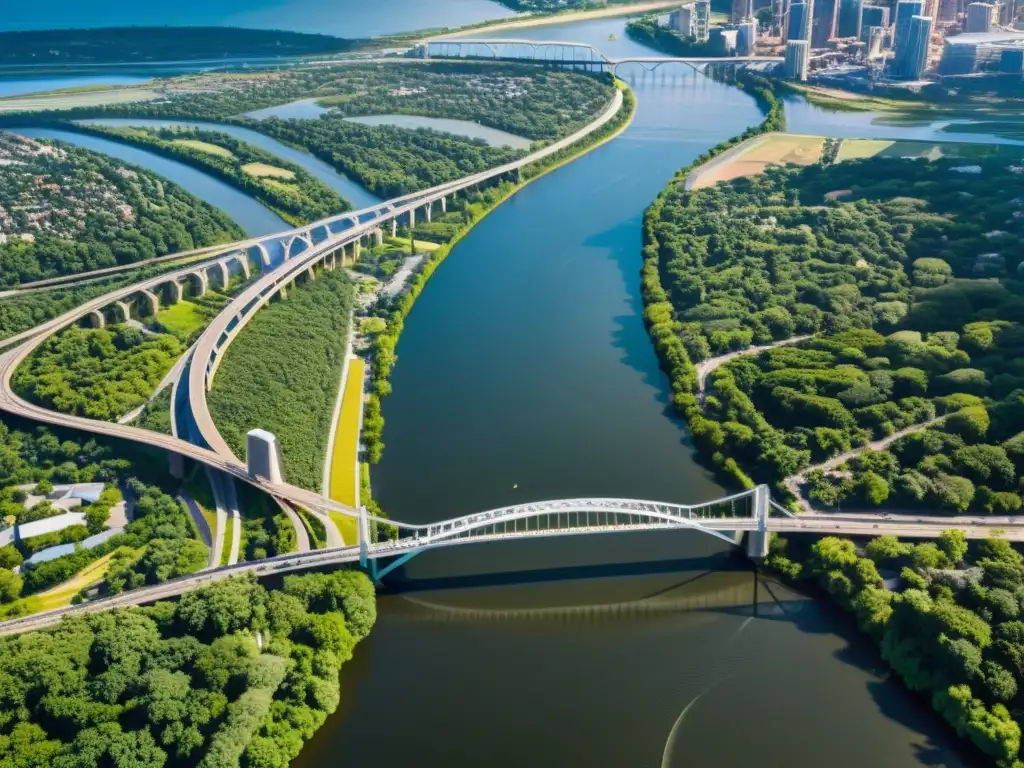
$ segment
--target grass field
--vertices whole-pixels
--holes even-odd
[[[241,170],[248,175],[258,178],[264,178],[266,177],[284,179],[292,179],[296,176],[293,171],[261,163],[250,163],[241,166]]]
[[[11,112],[49,110],[60,110],[84,107],[92,107],[153,100],[164,95],[155,90],[147,89],[128,88],[122,89],[46,95],[35,95],[0,99],[0,113]]]
[[[165,309],[161,309],[157,315],[157,322],[168,332],[183,339],[187,339],[195,332],[205,327],[208,321],[208,313],[196,304],[186,300],[182,300]]]
[[[109,554],[90,564],[71,579],[49,590],[34,596],[39,602],[38,611],[52,610],[70,605],[73,597],[84,588],[92,586],[103,580],[109,567],[110,561],[124,547]],[[138,550],[135,554],[139,554],[142,550]]]
[[[232,152],[225,148],[217,145],[197,140],[187,139],[176,139],[170,142],[170,144],[193,149],[210,154],[225,158],[233,158],[234,156]]]
[[[330,498],[349,506],[356,506],[357,496],[357,461],[360,419],[365,371],[365,361],[354,357],[350,362],[332,453],[330,484]]]
[[[727,161],[710,167],[699,175],[693,185],[694,189],[709,187],[718,182],[760,174],[770,164],[780,164],[811,165],[820,161],[824,141],[824,137],[788,134],[773,134],[753,143],[733,156]]]
[[[226,521],[225,531],[221,557],[219,565],[223,566],[227,565],[230,558],[233,534],[234,520],[229,514]],[[244,553],[244,547],[240,549],[240,558]]]
[[[344,544],[348,546],[355,545],[358,541],[358,523],[356,518],[351,516],[331,511],[329,515],[341,534]]]

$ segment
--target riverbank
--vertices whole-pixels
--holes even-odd
[[[549,157],[521,169],[519,182],[515,184],[503,184],[496,196],[470,212],[470,220],[453,235],[449,242],[434,250],[401,298],[397,308],[388,319],[386,329],[377,336],[371,349],[371,393],[366,397],[364,413],[362,440],[370,463],[375,465],[380,459],[384,446],[382,439],[384,420],[381,414],[381,399],[391,392],[389,378],[396,359],[395,351],[405,320],[430,277],[458,243],[477,224],[502,203],[528,184],[614,139],[628,127],[636,112],[636,99],[631,90],[621,81],[615,81],[621,100],[615,117],[607,122],[601,129]]]
[[[806,539],[790,542],[775,536],[765,566],[790,582],[805,585],[810,582],[845,611],[854,615],[859,628],[875,645],[884,661],[907,689],[921,696],[960,735],[1001,768],[1020,767],[1021,727],[1008,709],[1024,680],[1018,661],[1024,653],[1024,627],[1018,619],[1021,609],[1009,590],[1024,587],[1024,558],[1006,542],[992,538],[970,546],[960,530],[946,531],[937,542],[908,544],[891,537],[874,538],[862,549],[846,538],[824,537],[811,544]],[[879,569],[890,574],[884,581]]]
[[[774,92],[773,81],[747,76],[747,83],[765,114],[765,119],[758,125],[733,138],[716,145],[677,173],[648,209],[644,215],[643,244],[642,292],[644,308],[644,320],[664,371],[671,381],[673,408],[685,419],[698,446],[706,451],[707,426],[713,423],[703,418],[701,406],[695,394],[699,387],[699,373],[678,333],[681,324],[675,319],[674,310],[660,277],[660,244],[655,229],[670,190],[685,184],[694,172],[735,147],[763,134],[785,130],[785,119],[783,103]],[[754,484],[732,457],[726,458],[716,450],[709,457],[719,475],[743,488],[752,488]]]
[[[461,37],[471,34],[475,36],[486,33],[536,27],[606,18],[648,13],[658,11],[667,11],[678,7],[678,3],[656,1],[624,4],[615,4],[602,8],[583,10],[564,10],[543,14],[539,13],[530,15],[526,18],[520,18],[509,21],[496,21],[459,28],[450,32],[440,33],[438,37]],[[414,35],[419,33],[409,33]]]

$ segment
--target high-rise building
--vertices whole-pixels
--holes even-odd
[[[749,19],[739,24],[737,30],[737,37],[736,52],[738,56],[750,56],[754,55],[758,29],[758,24],[756,20]]]
[[[950,22],[956,20],[959,8],[960,0],[939,0],[938,20]]]
[[[812,28],[810,38],[812,48],[818,48],[825,47],[830,39],[836,36],[840,0],[814,0],[812,14]]]
[[[753,0],[732,0],[730,15],[730,23],[736,24],[753,17]]]
[[[884,31],[889,25],[889,15],[890,9],[886,7],[865,4],[862,8],[861,27],[861,40],[870,44],[870,35],[868,31],[873,27],[879,27]]]
[[[881,27],[873,26],[867,28],[867,50],[866,55],[869,60],[875,60],[881,58],[882,54],[885,35],[885,30]]]
[[[723,56],[731,56],[735,54],[737,46],[737,41],[738,33],[736,29],[728,29],[721,27],[716,27],[710,30],[709,42],[708,44],[714,55]]]
[[[698,43],[707,43],[709,39],[710,21],[711,10],[710,9],[710,0],[698,0],[694,3],[695,9],[695,13],[693,25],[693,34]]]
[[[809,56],[809,42],[805,40],[791,40],[786,43],[784,66],[784,72],[787,78],[806,82],[808,72]]]
[[[895,17],[895,31],[893,43],[896,58],[899,59],[909,33],[911,20],[915,16],[922,15],[924,10],[924,0],[898,0]]]
[[[805,2],[799,2],[795,0],[790,5],[786,39],[789,41],[794,41],[799,40],[810,41],[810,13],[813,7]]]
[[[970,33],[987,33],[992,31],[993,21],[993,16],[996,10],[996,6],[991,3],[975,2],[968,5],[965,32]]]
[[[841,38],[860,38],[861,34],[863,0],[840,0],[840,8],[837,32],[837,36]]]
[[[922,15],[915,15],[910,19],[905,40],[896,47],[892,70],[896,77],[916,80],[920,79],[926,69],[933,21],[930,16]]]
[[[690,3],[683,5],[670,13],[668,27],[686,37],[693,35],[693,24],[695,13],[695,3]]]

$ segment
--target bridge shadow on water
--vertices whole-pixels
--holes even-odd
[[[500,587],[608,578],[646,576],[678,573],[685,578],[680,583],[661,591],[673,589],[717,571],[751,571],[750,563],[728,552],[702,556],[656,561],[598,564],[461,575],[408,578],[403,569],[396,570],[393,575],[385,579],[381,593],[390,595],[406,593]],[[657,597],[653,594],[644,597]]]

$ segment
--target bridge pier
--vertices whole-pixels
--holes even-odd
[[[259,429],[254,429],[247,434],[247,449],[246,453],[247,467],[250,476],[263,479],[275,484],[283,483],[282,465],[279,447],[273,433]]]
[[[131,318],[131,301],[118,301],[114,304],[121,312],[123,318],[122,322],[128,322]]]
[[[447,212],[447,199],[444,195],[440,199],[441,209],[443,214]]]
[[[156,316],[159,311],[160,304],[159,299],[156,294],[148,290],[142,290],[140,293],[145,307],[147,316]]]
[[[104,328],[106,324],[106,320],[101,311],[94,310],[87,314],[92,328]]]
[[[196,289],[194,295],[196,297],[202,297],[207,292],[209,285],[209,280],[205,272],[198,270],[197,271],[189,273],[188,278],[193,279],[196,285]]]
[[[770,542],[770,534],[768,530],[768,523],[770,511],[769,506],[769,487],[763,484],[756,487],[752,498],[754,517],[758,525],[757,529],[749,532],[747,538],[747,556],[759,564],[768,555]]]
[[[384,242],[384,234],[382,228],[378,228],[373,231],[376,246],[382,246]]]
[[[433,202],[431,201],[425,205],[425,214],[426,222],[429,223],[432,221],[432,210]]]
[[[170,452],[168,455],[169,472],[172,478],[181,481],[185,479],[185,459],[181,454]]]
[[[390,223],[391,225],[391,237],[393,238],[397,237],[397,218],[392,218]]]
[[[214,266],[219,281],[220,287],[226,289],[229,283],[230,277],[228,262],[226,260],[217,262]]]

